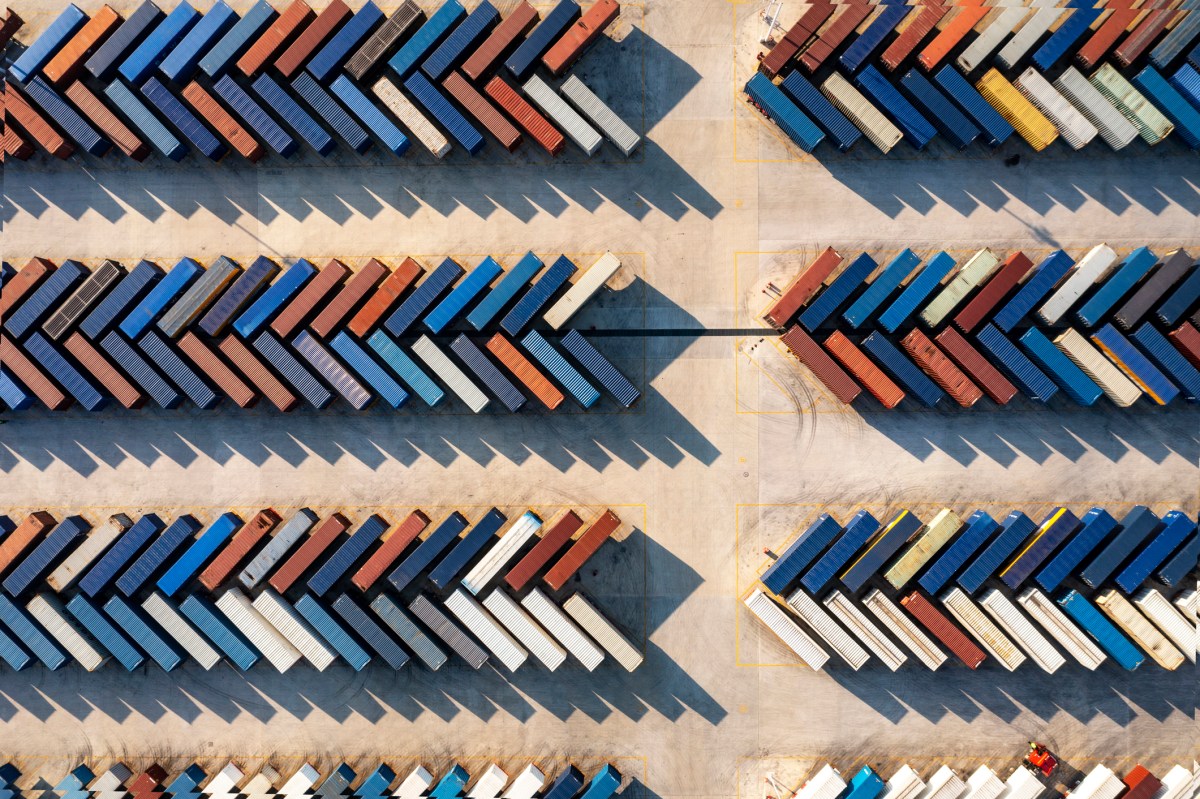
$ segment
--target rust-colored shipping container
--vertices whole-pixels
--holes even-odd
[[[158,789],[169,776],[167,771],[160,765],[156,763],[148,768],[129,785],[128,789],[134,799],[160,799],[163,792]]]
[[[901,603],[918,622],[972,670],[977,669],[986,658],[985,653],[961,631],[950,622],[948,618],[920,593],[915,591],[901,599]]]
[[[1140,8],[1117,7],[1091,36],[1078,51],[1075,57],[1081,66],[1089,69],[1095,67],[1104,57],[1120,37],[1143,12]]]
[[[915,328],[901,340],[902,347],[917,365],[963,408],[970,408],[983,396],[983,392],[919,329]]]
[[[949,7],[940,5],[927,5],[919,8],[910,13],[910,20],[903,30],[884,51],[880,57],[881,63],[890,71],[895,71],[926,37],[949,11]]]
[[[519,40],[524,38],[538,20],[538,13],[528,2],[522,0],[466,60],[461,68],[463,72],[474,81],[478,81],[497,63],[506,55],[508,50]]]
[[[29,548],[50,529],[57,524],[56,518],[46,511],[37,511],[27,517],[7,536],[0,543],[0,574],[7,570]]]
[[[855,379],[885,407],[890,409],[898,405],[905,395],[904,391],[863,353],[860,348],[840,331],[836,331],[825,340],[824,345],[833,357],[844,366]]]
[[[997,404],[1003,405],[1010,401],[1017,393],[1016,387],[1001,373],[971,344],[954,328],[948,327],[935,337],[935,341],[950,358]]]
[[[416,261],[410,257],[406,257],[399,267],[395,270],[382,282],[360,310],[356,313],[347,326],[350,331],[361,338],[365,338],[370,331],[404,294],[424,273],[424,268]]]
[[[14,277],[0,285],[0,324],[8,312],[36,287],[41,280],[56,269],[56,265],[46,259],[35,257],[28,262],[17,273]]]
[[[1151,11],[1113,52],[1113,59],[1123,67],[1128,67],[1136,61],[1159,36],[1166,27],[1174,21],[1179,11],[1160,8]]]
[[[237,67],[248,77],[254,77],[273,58],[290,43],[300,30],[314,18],[315,14],[304,0],[294,0],[287,9],[275,19],[272,23],[238,60]]]
[[[103,5],[89,20],[54,56],[42,70],[46,77],[53,85],[60,85],[74,77],[84,62],[116,29],[123,21],[122,17],[108,5]]]
[[[350,522],[340,513],[335,513],[313,530],[297,551],[275,571],[269,580],[269,585],[281,594],[286,593],[293,583],[303,575],[323,552],[330,547],[339,536],[350,526]]]
[[[65,160],[74,152],[75,147],[56,131],[43,116],[34,109],[12,83],[8,83],[5,88],[5,114],[6,124],[14,120],[38,145],[55,157]]]
[[[1168,337],[1185,358],[1194,366],[1200,370],[1200,331],[1191,322],[1184,322],[1180,327],[1168,333]]]
[[[28,160],[34,154],[34,148],[10,125],[4,125],[2,153],[0,151],[0,164],[7,158],[15,158],[22,161]],[[2,102],[0,102],[0,113],[3,113]]]
[[[1121,799],[1150,799],[1162,788],[1162,783],[1142,765],[1138,764],[1122,779],[1128,790]]]
[[[568,510],[538,541],[528,553],[505,575],[504,579],[513,590],[518,592],[570,541],[572,537],[583,525],[583,520],[572,510]]]
[[[353,312],[362,299],[387,275],[387,268],[376,259],[371,259],[356,273],[349,279],[340,291],[324,307],[310,325],[311,330],[322,338],[329,336],[345,317]]]
[[[780,41],[761,59],[759,69],[768,77],[773,78],[781,72],[803,47],[815,36],[817,31],[833,13],[836,8],[831,4],[822,2],[812,3],[796,23],[788,30]]]
[[[620,6],[617,0],[597,0],[549,49],[542,57],[542,62],[556,78],[580,58],[586,50],[608,27],[619,16]]]
[[[365,592],[371,587],[430,523],[429,517],[420,510],[415,510],[398,526],[385,535],[381,544],[353,576],[352,583],[361,590]]]
[[[872,5],[855,5],[847,4],[842,7],[841,13],[807,49],[800,57],[801,62],[810,73],[816,72],[824,62],[841,44],[876,8]]]
[[[6,13],[3,23],[0,23],[0,50],[3,49],[23,24],[23,19],[16,12],[9,8]]]
[[[232,148],[249,161],[254,163],[260,160],[264,154],[264,148],[234,117],[225,110],[211,94],[193,80],[182,91],[182,96],[216,131]]]
[[[617,515],[607,508],[602,516],[585,531],[550,569],[543,578],[546,584],[557,592],[586,562],[598,549],[621,525],[621,521]]]
[[[1008,257],[987,282],[952,320],[964,333],[969,333],[989,316],[994,309],[1033,267],[1032,261],[1021,252],[1017,251]]]
[[[222,353],[253,383],[256,388],[282,412],[292,411],[299,399],[277,379],[256,355],[231,333],[221,340],[218,346]]]
[[[291,79],[304,65],[312,55],[352,13],[351,8],[342,0],[332,0],[298,36],[275,62],[276,69],[287,79]]]
[[[554,410],[565,400],[562,392],[542,374],[540,370],[536,367],[500,333],[496,333],[487,343],[487,349],[532,393],[550,410]]]
[[[447,77],[443,84],[452,97],[473,117],[496,138],[499,143],[509,152],[513,152],[520,145],[522,138],[520,132],[479,91],[469,84],[461,74],[454,72]]]
[[[948,54],[991,10],[991,4],[982,5],[980,0],[972,0],[967,4],[954,4],[958,9],[957,13],[922,51],[918,56],[918,62],[926,71],[932,71]]]
[[[242,562],[256,545],[268,535],[281,522],[281,517],[271,507],[260,511],[238,531],[202,573],[199,578],[200,583],[211,591],[215,591]]]
[[[285,339],[290,338],[292,333],[326,298],[351,271],[336,258],[326,264],[301,290],[271,323],[272,330]]]
[[[517,124],[552,156],[560,154],[565,149],[565,140],[562,133],[555,128],[546,118],[535,109],[499,76],[494,76],[485,87],[486,94],[494,100]]]
[[[120,150],[127,156],[139,162],[144,161],[150,153],[150,148],[89,89],[79,81],[74,81],[65,91],[66,96],[70,99],[84,116],[99,128],[102,133]]]
[[[252,407],[258,399],[258,395],[238,376],[225,363],[210,347],[192,332],[188,331],[178,342],[179,349],[198,367],[204,376],[210,379],[240,408]]]
[[[842,262],[843,258],[833,247],[827,247],[795,277],[779,297],[763,314],[763,318],[778,329],[784,329],[824,282]]]
[[[73,332],[64,342],[65,349],[70,352],[83,368],[87,371],[126,409],[140,409],[145,403],[145,396],[126,379],[106,357],[78,332]]]
[[[66,395],[18,348],[5,336],[0,335],[0,362],[50,410],[63,410],[71,406],[71,399]]]
[[[821,346],[797,325],[793,325],[781,338],[781,341],[800,362],[809,368],[822,383],[836,398],[849,406],[861,393],[861,388],[842,367],[837,364]]]

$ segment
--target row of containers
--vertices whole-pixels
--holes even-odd
[[[534,763],[528,763],[512,778],[495,762],[473,775],[457,762],[438,777],[423,765],[417,765],[401,780],[393,767],[384,762],[362,775],[345,762],[323,775],[308,762],[287,778],[267,763],[252,777],[233,761],[212,775],[196,762],[174,775],[156,763],[135,774],[128,766],[119,761],[98,775],[90,767],[81,764],[53,782],[42,776],[35,791],[46,799],[174,799],[233,799],[239,795],[251,799],[304,799],[311,796],[321,799],[387,799],[458,799],[463,796],[478,799],[609,799],[624,789],[629,781],[613,764],[603,764],[589,777],[577,765],[569,763],[551,778]],[[21,771],[8,763],[0,768],[0,789],[15,799],[23,797]]]
[[[1079,516],[1066,507],[1054,508],[1039,525],[1022,511],[1012,511],[1001,522],[979,509],[964,518],[946,507],[925,523],[905,509],[883,525],[870,512],[860,509],[845,527],[827,512],[816,519],[760,575],[761,584],[743,602],[802,661],[818,670],[829,660],[828,648],[857,671],[874,655],[893,672],[912,656],[933,671],[948,661],[947,651],[972,670],[991,658],[1010,672],[1028,662],[1052,674],[1069,662],[1060,649],[1085,669],[1094,670],[1108,658],[1126,670],[1138,669],[1148,658],[1169,671],[1196,660],[1198,646],[1196,572],[1200,557],[1200,538],[1195,521],[1176,509],[1159,518],[1145,506],[1136,506],[1120,519],[1098,506]],[[816,638],[795,623],[798,618]]]
[[[485,149],[489,137],[510,153],[527,137],[553,157],[565,150],[567,138],[589,157],[599,152],[606,137],[627,157],[641,138],[570,69],[620,15],[618,0],[596,0],[585,12],[575,0],[560,0],[542,16],[529,2],[519,2],[505,18],[489,0],[482,0],[469,12],[459,0],[447,0],[427,15],[414,0],[407,0],[388,17],[370,0],[354,12],[343,0],[332,0],[318,14],[303,0],[292,0],[281,12],[262,0],[241,15],[219,0],[204,14],[182,1],[168,13],[146,0],[125,18],[106,4],[90,17],[72,3],[8,64],[4,115],[15,124],[4,131],[4,155],[27,160],[37,147],[61,159],[80,151],[99,157],[115,150],[140,162],[153,152],[177,162],[193,151],[216,162],[232,152],[253,163],[270,153],[288,159],[303,145],[326,157],[342,146],[361,155],[373,146],[402,157],[415,142],[439,161],[458,148],[475,157]],[[21,23],[10,9],[6,29]]]
[[[167,521],[153,512],[136,519],[118,513],[96,527],[81,514],[58,519],[47,511],[35,511],[18,523],[0,515],[0,657],[15,670],[37,663],[53,671],[74,661],[90,672],[112,660],[130,672],[152,662],[169,672],[190,658],[206,671],[223,662],[242,672],[263,661],[282,673],[302,662],[321,672],[340,659],[357,672],[373,660],[399,671],[414,655],[423,666],[436,672],[455,655],[475,670],[492,660],[513,673],[531,659],[554,671],[570,657],[590,672],[610,658],[631,672],[643,661],[642,651],[576,587],[581,569],[623,525],[610,509],[588,520],[572,509],[561,513],[548,525],[532,510],[512,518],[495,507],[473,519],[455,510],[435,524],[431,516],[415,509],[398,523],[364,511],[357,523],[339,511],[322,516],[305,507],[285,519],[268,507],[246,521],[230,511],[205,524],[189,513]]]
[[[167,271],[147,259],[129,269],[109,259],[92,268],[71,259],[58,264],[36,257],[17,272],[5,264],[0,277],[0,401],[15,411],[30,408],[101,410],[108,407],[215,408],[224,400],[244,410],[265,397],[271,408],[286,412],[305,404],[320,411],[340,398],[357,411],[373,404],[395,410],[411,404],[428,408],[451,405],[451,396],[477,414],[498,405],[513,413],[528,407],[528,395],[550,412],[563,406],[567,394],[584,410],[598,406],[602,387],[620,407],[629,408],[642,393],[582,334],[566,325],[622,267],[619,258],[607,252],[581,272],[570,258],[560,254],[548,265],[529,251],[507,270],[489,255],[468,271],[451,257],[431,269],[409,256],[393,269],[374,257],[354,271],[337,258],[318,268],[305,259],[291,260],[284,270],[272,259],[260,256],[246,268],[224,256],[207,266],[185,257]]]
[[[852,404],[865,389],[887,409],[895,408],[908,395],[927,408],[973,408],[985,395],[996,405],[1006,405],[1019,394],[1043,404],[1061,395],[1078,405],[1093,406],[1105,396],[1115,407],[1130,407],[1144,396],[1146,405],[1162,406],[1200,399],[1200,270],[1189,253],[1179,248],[1162,256],[1143,246],[1122,257],[1110,247],[1100,243],[1076,259],[1063,250],[1052,251],[1037,263],[1019,250],[1004,257],[985,247],[960,264],[944,250],[925,260],[908,248],[881,264],[867,252],[848,260],[831,247],[823,251],[782,290],[772,284],[765,290],[773,297],[762,318],[783,333],[782,341],[840,402]]]
[[[1185,7],[1104,4],[1093,0],[1072,0],[1062,5],[922,4],[837,4],[824,1],[813,3],[769,51],[759,55],[759,70],[744,86],[749,99],[799,147],[810,153],[825,139],[839,151],[851,150],[863,136],[885,154],[903,140],[919,151],[941,136],[953,148],[964,149],[976,142],[995,148],[1015,135],[1040,152],[1059,139],[1076,151],[1098,138],[1117,151],[1139,138],[1153,146],[1172,136],[1191,149],[1200,148],[1200,45],[1190,49],[1200,33],[1200,15]]]
[[[964,778],[948,765],[940,765],[926,780],[908,764],[902,765],[886,780],[869,766],[863,766],[847,781],[839,771],[830,764],[824,764],[787,799],[1037,799],[1051,790],[1038,773],[1024,765],[1017,766],[1005,780],[989,767],[983,764]],[[1071,799],[1193,799],[1200,790],[1200,774],[1182,765],[1174,765],[1160,779],[1139,763],[1122,777],[1104,764],[1099,764],[1086,773],[1065,795]]]

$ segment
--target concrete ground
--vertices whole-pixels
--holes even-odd
[[[647,660],[637,672],[487,674],[365,671],[213,673],[27,672],[0,674],[0,750],[29,758],[125,755],[239,757],[252,767],[268,754],[293,767],[304,756],[443,760],[609,758],[636,778],[638,790],[666,797],[762,795],[768,770],[794,786],[815,763],[911,763],[928,776],[939,761],[1011,769],[1028,739],[1039,738],[1080,769],[1095,760],[1189,763],[1198,754],[1196,673],[1039,673],[884,671],[761,666],[776,652],[741,651],[738,593],[747,589],[742,546],[742,521],[762,518],[762,541],[784,541],[794,524],[754,506],[992,504],[1033,509],[1049,503],[1144,503],[1198,512],[1200,415],[1192,409],[978,411],[973,413],[848,412],[822,402],[811,383],[755,329],[762,287],[818,249],[1065,248],[1200,245],[1200,172],[1185,151],[1029,155],[1012,167],[980,150],[961,157],[807,158],[783,145],[734,91],[751,69],[762,3],[651,0],[625,6],[620,38],[588,57],[586,73],[647,138],[630,164],[610,150],[599,162],[547,163],[535,153],[442,165],[344,157],[332,167],[305,156],[296,167],[270,159],[261,166],[34,160],[4,168],[3,244],[5,259],[278,255],[362,259],[369,256],[620,252],[641,276],[585,321],[627,335],[606,337],[601,346],[644,383],[646,398],[634,412],[522,416],[218,413],[16,416],[0,429],[0,503],[7,507],[429,506],[644,506]],[[28,0],[15,6],[36,31],[51,13]],[[783,19],[799,14],[799,4],[786,0]]]

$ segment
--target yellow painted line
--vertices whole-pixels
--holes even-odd
[[[866,550],[848,567],[842,572],[841,577],[843,578],[860,562],[869,555],[872,550],[887,536],[888,532],[894,528],[905,516],[909,515],[909,511],[906,509],[889,524],[875,534]]]
[[[1000,573],[1001,578],[1008,573],[1021,559],[1024,555],[1030,551],[1039,541],[1067,511],[1066,507],[1061,507],[1049,520],[1043,524],[1029,542],[1009,563]]]
[[[1106,345],[1094,335],[1090,337],[1092,342],[1133,382],[1145,393],[1151,397],[1158,405],[1162,406],[1166,404],[1161,397],[1148,386],[1133,370]]]

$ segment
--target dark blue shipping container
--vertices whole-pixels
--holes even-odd
[[[861,138],[862,132],[840,111],[809,81],[797,69],[788,75],[780,85],[781,89],[799,104],[802,109],[813,117],[823,130],[830,136],[833,143],[843,152],[850,150]]]
[[[206,778],[206,772],[197,764],[193,763],[166,786],[166,792],[173,797],[181,797],[191,794],[196,794],[200,785]]]
[[[481,302],[467,315],[467,321],[478,331],[482,331],[492,320],[541,269],[544,265],[541,259],[532,252],[527,252],[512,269],[507,272]]]
[[[277,83],[268,75],[264,73],[254,80],[253,87],[258,95],[290,126],[292,130],[321,156],[327,156],[335,148],[335,142],[316,120],[305,110]]]
[[[1111,309],[1118,302],[1140,281],[1145,277],[1158,261],[1158,257],[1148,248],[1143,246],[1134,251],[1126,258],[1115,272],[1108,276],[1097,290],[1076,312],[1076,316],[1085,327],[1091,328],[1100,324]]]
[[[600,398],[600,392],[542,336],[535,330],[530,330],[522,340],[522,344],[525,348],[577,401],[585,409],[592,407]]]
[[[1167,373],[1181,389],[1186,399],[1194,402],[1200,399],[1200,371],[1185,359],[1182,355],[1152,323],[1147,322],[1142,324],[1134,334],[1133,338],[1154,363]]]
[[[484,148],[486,141],[482,135],[422,73],[415,73],[405,81],[405,87],[420,106],[427,110],[443,129],[472,156],[476,155]]]
[[[186,83],[194,74],[201,59],[239,20],[237,13],[222,0],[217,0],[213,5],[164,59],[160,66],[160,71],[170,80],[178,85]]]
[[[442,294],[463,275],[464,271],[460,265],[451,258],[445,258],[439,266],[424,279],[421,283],[387,319],[384,326],[389,332],[396,336],[403,336]]]
[[[877,262],[865,253],[861,253],[826,287],[811,301],[799,317],[800,324],[809,332],[813,332],[822,327],[864,282],[869,275],[878,267]]]
[[[1015,591],[1054,551],[1065,540],[1080,527],[1081,521],[1068,509],[1060,507],[1051,512],[1043,521],[1034,535],[1023,550],[1015,556],[999,574],[1001,581]]]
[[[945,64],[934,76],[935,81],[981,129],[987,143],[996,148],[1014,134],[1015,130],[999,113],[963,76],[952,64]]]
[[[1103,13],[1106,9],[1100,8],[1078,7],[1071,11],[1067,17],[1059,26],[1033,54],[1032,61],[1042,73],[1048,71],[1056,64]]]
[[[220,612],[211,601],[196,595],[189,595],[179,604],[179,610],[207,637],[216,645],[238,670],[247,671],[260,659],[260,655],[251,644]]]
[[[903,324],[940,284],[941,280],[953,269],[957,262],[943,250],[929,260],[910,282],[899,296],[880,316],[878,321],[881,328],[892,334]]]
[[[1195,13],[1196,5],[1191,5],[1187,14],[1154,48],[1149,55],[1149,61],[1160,69],[1166,69],[1200,33],[1200,14]]]
[[[87,277],[87,270],[78,261],[66,260],[44,280],[29,298],[25,300],[3,320],[3,328],[15,339],[21,338],[64,298]]]
[[[503,270],[499,263],[491,256],[487,256],[425,317],[424,324],[432,333],[438,333],[454,322],[470,303],[500,275]]]
[[[356,48],[384,19],[384,14],[371,0],[367,0],[351,18],[316,54],[308,63],[307,70],[317,80],[324,83],[337,72],[350,56],[352,50]]]
[[[429,576],[430,581],[439,588],[447,589],[485,545],[494,540],[495,535],[508,518],[496,508],[492,508],[473,527],[432,571]]]
[[[505,61],[505,66],[519,81],[524,82],[536,67],[538,61],[541,57],[559,37],[581,14],[580,6],[573,0],[560,0],[554,9],[549,12],[528,36]]]
[[[124,572],[116,581],[116,587],[125,597],[132,597],[186,541],[194,536],[201,528],[201,524],[192,516],[184,515],[172,522],[137,559]]]
[[[269,0],[258,0],[208,52],[201,59],[199,63],[201,69],[209,78],[214,78],[225,71],[228,66],[236,61],[263,32],[277,15]]]
[[[26,82],[40,70],[88,21],[88,16],[74,4],[69,4],[46,28],[8,67],[8,71],[13,78],[21,82]]]
[[[343,108],[329,93],[306,73],[301,72],[292,82],[291,86],[330,128],[334,130],[357,154],[364,154],[371,147],[371,138],[363,128]]]
[[[33,100],[60,129],[84,151],[99,157],[104,156],[111,148],[111,142],[97,132],[95,128],[81,116],[75,108],[39,77],[35,77],[24,87],[29,98]]]
[[[257,294],[262,288],[270,282],[279,271],[279,267],[271,260],[264,256],[259,256],[246,271],[241,274],[200,320],[199,326],[207,335],[215,337],[221,334],[227,325]]]
[[[941,133],[959,149],[964,149],[980,135],[979,127],[969,119],[935,86],[923,75],[914,68],[901,78],[901,85],[917,106]]]
[[[326,408],[333,401],[333,396],[278,340],[270,331],[265,330],[254,340],[253,345],[284,378],[315,408],[319,410]]]
[[[977,335],[978,341],[992,356],[993,360],[1029,398],[1045,403],[1059,391],[1057,385],[1023,354],[1001,333],[990,322]]]
[[[1117,576],[1114,581],[1121,590],[1128,594],[1133,594],[1150,576],[1187,538],[1196,528],[1196,523],[1181,511],[1175,510],[1164,515],[1162,521],[1164,526],[1158,534],[1136,554],[1132,561]]]
[[[1200,73],[1189,63],[1185,63],[1169,78],[1170,84],[1174,87],[1194,105],[1200,107]]]
[[[867,510],[859,510],[847,525],[843,533],[834,541],[832,545],[801,578],[801,584],[809,593],[817,594],[833,579],[836,574],[867,542],[879,530],[880,524]]]
[[[157,365],[167,376],[198,408],[206,410],[214,408],[219,403],[220,398],[197,373],[174,352],[166,341],[155,331],[151,330],[144,334],[137,344],[151,361]]]
[[[1048,593],[1055,591],[1069,575],[1117,526],[1116,520],[1105,510],[1095,506],[1082,519],[1081,526],[1075,534],[1057,554],[1053,556],[1035,577],[1035,581]]]
[[[1200,149],[1200,111],[1187,100],[1152,66],[1147,66],[1131,79],[1132,84],[1146,96],[1175,126],[1175,130],[1191,150]]]
[[[1178,552],[1169,559],[1157,572],[1155,576],[1158,581],[1170,587],[1181,585],[1188,575],[1195,571],[1200,560],[1200,534],[1193,534],[1183,545]]]
[[[307,331],[302,331],[293,339],[292,344],[298,354],[305,360],[356,410],[362,410],[369,406],[375,397],[334,358],[321,342]]]
[[[501,328],[511,336],[517,336],[532,320],[551,299],[559,288],[565,284],[577,271],[575,264],[563,254],[559,257],[517,302],[500,323]]]
[[[243,521],[233,512],[224,513],[200,535],[183,554],[176,558],[164,574],[157,580],[157,587],[166,597],[171,598],[189,582],[192,578],[243,525]]]
[[[134,640],[164,671],[170,672],[183,661],[183,656],[169,640],[153,628],[143,613],[117,596],[113,596],[104,604],[104,610],[123,632]]]
[[[29,665],[32,658],[14,639],[4,632],[0,630],[0,658],[11,668],[15,671],[19,671]]]
[[[1190,273],[1187,278],[1170,293],[1154,313],[1165,326],[1173,327],[1188,310],[1195,306],[1200,298],[1200,268],[1195,268]]]
[[[969,594],[974,594],[983,584],[1020,545],[1030,537],[1036,527],[1032,520],[1021,511],[1012,511],[1000,525],[1000,532],[983,551],[972,562],[957,579],[958,585]]]
[[[907,510],[903,510],[876,534],[856,560],[851,563],[841,575],[840,580],[851,592],[858,592],[869,579],[907,542],[921,530],[924,526],[920,519]]]
[[[502,402],[509,411],[515,413],[525,404],[526,398],[513,384],[488,358],[481,350],[462,333],[451,343],[451,349],[463,362],[468,368]]]
[[[920,586],[931,595],[937,595],[958,571],[1001,526],[986,512],[977,510],[967,519],[965,527],[951,542],[949,546],[918,581]]]
[[[1056,601],[1070,617],[1081,626],[1116,662],[1129,671],[1137,669],[1144,661],[1144,657],[1130,641],[1091,603],[1076,591],[1072,590]]]
[[[481,0],[474,10],[469,13],[422,64],[421,70],[436,82],[442,80],[464,56],[466,52],[474,50],[500,18],[500,14],[488,0]]]
[[[133,559],[151,538],[163,530],[165,523],[155,514],[145,514],[115,542],[81,579],[78,584],[82,593],[89,597],[94,597],[108,586],[120,570]]]
[[[875,101],[899,127],[907,141],[918,150],[923,150],[938,133],[933,126],[874,66],[868,65],[855,78],[855,83],[867,96]],[[900,8],[907,14],[910,9],[906,6],[891,7]]]
[[[823,513],[764,571],[760,578],[763,584],[772,592],[781,596],[808,565],[813,562],[843,528],[829,513]]]
[[[583,783],[583,774],[572,764],[556,778],[543,796],[543,799],[571,799],[581,790]]]
[[[1100,347],[1106,357],[1117,365],[1123,372],[1158,404],[1167,405],[1179,395],[1180,391],[1166,376],[1123,335],[1111,324],[1107,324],[1092,335],[1093,342]]]
[[[21,645],[27,648],[49,669],[53,671],[65,664],[67,660],[66,654],[35,624],[26,611],[16,605],[5,596],[0,595],[0,620],[14,635]]]
[[[285,303],[316,273],[316,269],[307,259],[299,259],[294,263],[259,296],[233,323],[234,330],[244,338],[248,338],[258,331],[263,325],[272,320]]]
[[[1056,250],[1044,259],[1011,299],[995,313],[992,322],[1002,332],[1008,333],[1027,316],[1036,305],[1041,302],[1073,267],[1074,261],[1063,250]]]
[[[331,90],[345,105],[374,135],[387,150],[398,156],[403,155],[409,148],[411,143],[397,125],[377,106],[346,76],[342,75],[335,79],[330,86]],[[304,80],[312,81],[310,76],[303,74],[296,80],[296,84]],[[320,90],[319,84],[312,82],[313,89]]]
[[[862,348],[872,355],[878,363],[912,395],[928,407],[934,408],[946,398],[945,392],[939,387],[898,348],[888,340],[879,332],[873,332],[861,341]]]
[[[1098,588],[1119,568],[1122,563],[1158,529],[1161,521],[1145,506],[1138,505],[1122,519],[1119,533],[1079,572],[1079,576],[1089,587]]]
[[[43,367],[87,411],[98,411],[107,404],[107,398],[98,391],[94,385],[69,362],[58,351],[41,333],[34,333],[25,341],[25,348],[29,355]]]
[[[15,379],[7,370],[0,367],[0,401],[11,410],[25,410],[32,406],[34,402],[33,396],[27,393],[16,383]]]
[[[361,671],[370,662],[370,656],[316,599],[306,594],[295,603],[294,607],[313,628],[346,662],[356,672]]]
[[[255,133],[274,151],[285,158],[292,156],[298,148],[298,144],[293,137],[289,134],[229,75],[223,75],[214,85],[214,90],[247,125]]]
[[[1070,398],[1080,405],[1091,406],[1103,395],[1103,391],[1038,328],[1030,328],[1019,338],[1020,342],[1032,360],[1054,380],[1066,393]]]
[[[182,103],[164,86],[155,78],[150,78],[142,87],[142,93],[202,155],[214,161],[219,161],[228,152],[228,148]]]
[[[86,534],[90,527],[86,520],[77,515],[66,518],[58,523],[52,531],[38,543],[31,553],[22,559],[3,581],[3,588],[10,595],[16,598],[30,588],[46,574],[62,556],[68,547]]]
[[[445,0],[438,9],[404,44],[388,62],[389,67],[402,79],[406,78],[426,56],[467,13],[459,0]]]
[[[853,304],[843,312],[842,317],[851,328],[857,329],[868,321],[882,304],[898,287],[920,261],[919,257],[909,249],[906,248],[893,258],[875,278]]]
[[[395,670],[401,669],[410,659],[397,643],[348,595],[342,593],[333,604],[333,608],[359,636]]]
[[[331,346],[353,372],[357,373],[386,404],[396,410],[408,402],[409,393],[351,337],[344,331],[340,331],[330,342]]]
[[[128,375],[141,388],[163,409],[176,409],[182,402],[182,396],[139,354],[115,331],[111,331],[101,342],[101,346]]]
[[[99,82],[106,83],[111,81],[118,66],[129,52],[140,43],[165,15],[152,0],[146,0],[131,14],[125,20],[85,62],[85,67]]]
[[[189,151],[131,90],[117,79],[105,86],[104,93],[122,113],[135,129],[163,155],[173,161],[180,162]]]
[[[810,118],[769,79],[757,72],[745,85],[744,90],[756,107],[770,119],[799,147],[810,154],[824,138],[824,134]]]
[[[572,330],[560,339],[560,343],[576,361],[610,393],[619,404],[626,408],[630,407],[641,397],[641,392],[606,358],[581,334],[576,330]]]
[[[855,38],[839,57],[839,63],[845,72],[851,74],[859,70],[886,38],[905,18],[912,9],[908,5],[898,4],[887,6],[877,15],[864,32]]]
[[[454,511],[431,533],[418,545],[416,549],[395,568],[387,578],[396,592],[403,592],[460,534],[469,524],[459,511]]]
[[[153,262],[143,260],[120,281],[92,310],[80,325],[80,331],[89,338],[94,340],[99,338],[133,302],[137,301],[145,291],[163,276],[163,271]]]
[[[144,662],[144,658],[128,639],[123,635],[83,596],[77,595],[65,604],[66,610],[75,617],[90,635],[119,662],[131,673]]]
[[[308,589],[319,598],[329,591],[384,533],[389,528],[389,523],[379,515],[374,514],[358,527],[320,567],[307,583]]]
[[[118,69],[120,76],[133,86],[140,86],[150,78],[156,68],[166,56],[168,52],[176,46],[198,21],[202,15],[186,2],[180,2],[151,32],[124,61]]]
[[[434,407],[446,398],[443,391],[383,330],[376,330],[368,340],[368,344],[394,373],[402,379],[429,407]]]

